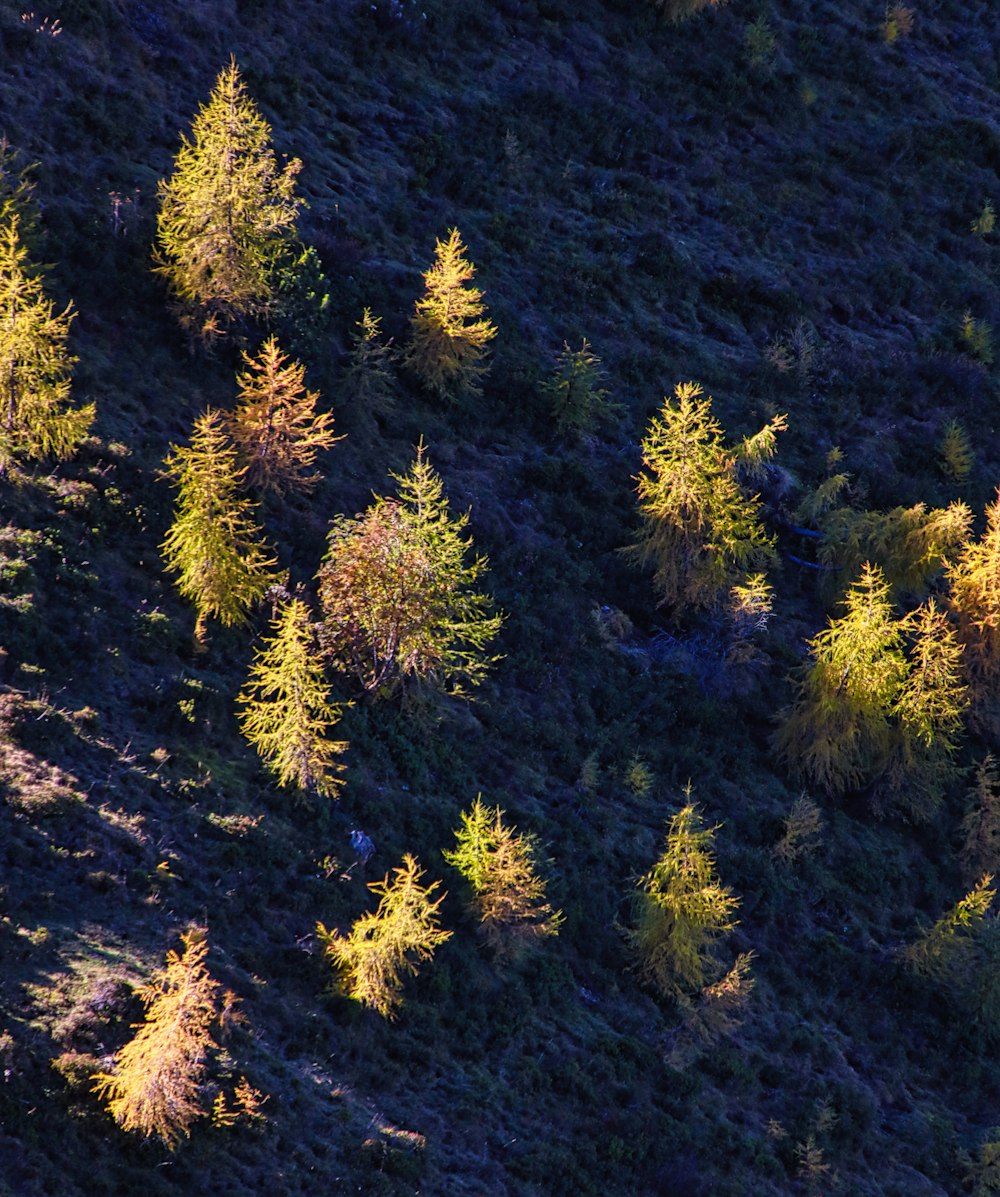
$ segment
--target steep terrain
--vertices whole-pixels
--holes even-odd
[[[962,336],[966,312],[981,332],[998,327],[997,234],[971,232],[987,201],[1000,204],[1000,10],[942,0],[914,8],[912,29],[887,42],[882,7],[858,0],[736,1],[675,27],[625,0],[500,0],[496,3],[53,0],[42,10],[0,7],[0,131],[36,168],[37,250],[60,308],[74,299],[75,395],[98,406],[93,435],[73,461],[0,478],[0,1194],[334,1193],[393,1194],[945,1194],[992,1191],[979,1149],[996,1138],[995,1028],[958,1015],[947,993],[910,977],[899,951],[965,891],[956,852],[968,797],[961,781],[929,824],[874,817],[864,794],[824,797],[819,846],[788,863],[774,855],[798,792],[769,747],[791,672],[832,609],[792,513],[842,456],[857,507],[966,501],[980,514],[1000,480],[995,370],[988,340]],[[370,703],[338,678],[347,779],[340,799],[302,802],[275,787],[237,731],[234,704],[266,615],[242,630],[213,627],[205,653],[159,559],[174,500],[160,466],[206,406],[232,406],[239,346],[189,346],[150,267],[157,183],[232,53],[282,152],[303,159],[301,237],[317,251],[331,291],[325,316],[295,346],[346,439],[323,456],[324,482],[307,498],[266,506],[263,519],[292,581],[311,591],[331,520],[389,491],[420,437],[491,568],[484,580],[506,617],[496,666],[474,702]],[[769,636],[752,667],[725,667],[719,629],[707,618],[668,624],[647,577],[618,552],[635,538],[639,439],[664,394],[682,379],[700,379],[734,438],[783,411],[790,417],[764,496],[782,557]],[[253,1125],[198,1125],[174,1153],[121,1132],[89,1091],[89,1073],[124,1043],[142,1013],[135,992],[192,923],[208,928],[211,971],[241,1002],[220,1070],[245,1075],[268,1098]],[[743,900],[724,956],[753,950],[755,987],[739,1027],[706,1046],[686,1040],[681,1010],[638,983],[624,934],[636,880],[652,866],[687,782],[716,834],[719,875]],[[459,227],[499,332],[482,398],[464,405],[435,402],[402,372],[394,411],[376,420],[341,397],[344,356],[364,306],[401,345],[436,242]],[[346,929],[407,851],[450,891],[441,913],[454,936],[407,986],[399,1020],[389,1023],[334,992],[315,924]],[[510,965],[497,966],[478,938],[462,880],[440,857],[478,791],[544,844],[562,931]],[[560,347],[587,339],[602,360],[614,409],[594,437],[558,436],[543,388]],[[975,463],[962,486],[940,468],[939,444],[950,420],[968,431]],[[994,745],[981,730],[960,751],[969,770]],[[356,829],[375,843],[366,863],[351,845]]]

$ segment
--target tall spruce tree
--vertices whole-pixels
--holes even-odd
[[[482,291],[471,285],[476,269],[465,257],[466,250],[457,228],[453,228],[445,241],[437,240],[434,263],[424,275],[425,293],[416,302],[411,322],[411,339],[403,359],[428,389],[443,398],[457,399],[480,394],[481,380],[487,369],[488,346],[496,335],[496,328],[485,315]]]
[[[313,637],[307,606],[297,597],[285,603],[273,621],[271,634],[253,663],[248,680],[238,699],[242,709],[239,715],[240,729],[282,786],[295,786],[301,791],[333,795],[342,781],[335,775],[344,768],[335,759],[347,749],[347,742],[330,740],[328,734],[340,718],[342,708],[330,703],[321,660],[313,651]]]
[[[267,338],[256,357],[243,353],[246,370],[238,376],[239,398],[229,421],[229,429],[246,473],[246,481],[249,487],[281,493],[288,490],[304,491],[320,478],[313,470],[318,451],[331,447],[339,438],[333,434],[331,414],[315,412],[318,395],[304,387],[304,366],[282,354],[274,336]]]
[[[95,413],[93,404],[78,408],[70,407],[70,376],[75,360],[65,347],[73,314],[71,304],[61,313],[56,313],[53,302],[45,297],[42,279],[29,266],[27,249],[22,245],[20,235],[21,218],[13,204],[0,223],[0,474],[17,459],[38,460],[48,457],[69,458],[87,434]]]
[[[178,301],[183,323],[205,336],[217,335],[244,318],[265,313],[273,296],[276,270],[294,241],[299,200],[294,195],[295,178],[302,164],[296,159],[279,166],[271,144],[271,129],[246,91],[234,58],[219,76],[212,94],[193,121],[191,141],[184,137],[170,177],[160,182],[155,267],[167,280]]]
[[[197,613],[195,634],[200,643],[205,639],[207,619],[214,616],[227,626],[245,621],[250,606],[261,599],[275,579],[269,568],[276,563],[252,517],[253,504],[239,493],[245,470],[238,464],[236,451],[226,434],[224,416],[211,409],[198,418],[189,447],[173,446],[165,462],[165,471],[178,491],[175,518],[161,547],[167,570],[178,575],[177,586],[183,596],[194,602]]]
[[[721,427],[711,414],[711,398],[704,398],[701,386],[690,381],[676,385],[673,402],[667,397],[658,415],[654,416],[642,445],[644,471],[637,478],[642,527],[630,554],[641,564],[654,566],[654,584],[661,604],[679,615],[686,608],[714,608],[722,603],[732,587],[771,563],[775,555],[773,540],[762,527],[758,498],[746,492],[741,480],[741,469],[757,470],[774,451],[776,434],[787,426],[782,415],[732,449],[725,444]]]

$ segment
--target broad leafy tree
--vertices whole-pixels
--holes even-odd
[[[686,608],[713,608],[723,603],[732,586],[767,567],[775,558],[774,542],[761,524],[759,500],[747,491],[740,474],[757,468],[773,454],[776,434],[786,426],[782,415],[732,449],[725,444],[722,428],[711,414],[711,403],[697,383],[678,383],[672,400],[667,398],[642,443],[643,471],[637,478],[642,527],[631,553],[640,564],[654,567],[654,584],[661,604],[678,615]]]
[[[472,540],[464,534],[469,515],[451,517],[440,476],[429,466],[422,444],[407,475],[393,476],[399,485],[399,498],[377,497],[365,513],[352,518],[341,516],[334,521],[328,552],[319,574],[319,594],[323,612],[322,641],[335,667],[354,676],[370,694],[389,694],[408,683],[429,683],[459,694],[482,680],[492,660],[487,647],[499,630],[502,617],[493,613],[491,598],[476,589],[476,582],[488,565],[482,556],[468,557]]]
[[[296,786],[300,791],[331,795],[342,782],[336,774],[344,768],[336,760],[348,748],[347,742],[331,740],[328,735],[340,718],[342,708],[330,702],[321,660],[313,650],[313,636],[306,604],[295,597],[284,604],[274,620],[269,637],[253,663],[248,680],[238,699],[241,709],[238,722],[243,733],[282,786]]]
[[[179,303],[185,324],[207,337],[222,332],[236,321],[265,312],[273,296],[276,268],[287,255],[296,234],[296,215],[301,202],[294,195],[295,178],[302,164],[295,159],[280,167],[272,147],[270,127],[247,93],[234,59],[220,74],[210,98],[195,117],[190,141],[184,136],[171,176],[159,184],[160,207],[157,220],[156,270],[166,278]]]
[[[452,229],[445,241],[437,241],[434,263],[424,275],[425,293],[417,300],[411,322],[411,337],[404,360],[428,389],[443,398],[456,399],[481,392],[481,379],[487,369],[488,347],[498,331],[487,317],[482,291],[472,285],[476,267],[465,258],[466,250],[457,229]]]
[[[74,409],[70,402],[70,377],[75,358],[70,355],[66,344],[73,315],[71,304],[59,314],[45,294],[42,279],[29,267],[28,254],[20,239],[20,219],[14,206],[0,223],[0,472],[5,471],[15,459],[38,460],[50,457],[69,458],[87,434],[94,416],[93,404]]]
[[[224,418],[218,411],[208,411],[197,419],[190,446],[173,446],[165,462],[165,472],[178,491],[175,518],[160,549],[168,570],[176,575],[180,593],[194,603],[197,613],[196,638],[203,642],[208,618],[214,617],[227,626],[244,622],[251,606],[262,598],[276,577],[270,570],[275,563],[252,516],[253,504],[240,493],[245,469],[239,465],[236,452],[226,433]]]
[[[318,394],[304,388],[304,366],[282,354],[273,335],[267,339],[255,357],[243,353],[246,369],[237,379],[240,392],[236,406],[229,420],[229,429],[246,473],[246,482],[252,488],[280,493],[290,490],[304,491],[320,478],[313,470],[317,454],[341,439],[333,435],[332,415],[315,411]]]

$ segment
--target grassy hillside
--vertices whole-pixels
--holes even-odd
[[[523,1195],[953,1194],[991,1191],[979,1149],[996,1138],[995,1027],[964,1017],[944,989],[912,979],[899,952],[967,889],[957,854],[974,764],[996,746],[983,728],[963,740],[961,777],[929,823],[874,817],[866,794],[814,795],[824,818],[817,848],[788,863],[774,853],[800,788],[771,754],[770,739],[805,644],[825,623],[837,588],[802,564],[812,545],[788,527],[839,449],[857,508],[965,500],[980,514],[1000,478],[991,330],[998,327],[997,233],[971,231],[988,200],[996,206],[1000,16],[992,6],[939,0],[914,9],[913,29],[887,42],[882,6],[853,0],[737,1],[676,27],[623,0],[498,0],[497,4],[121,0],[55,0],[32,15],[0,5],[0,130],[35,169],[39,226],[33,248],[59,306],[74,300],[75,396],[98,405],[93,434],[74,461],[0,478],[0,1193],[14,1197],[188,1193]],[[338,677],[347,782],[338,801],[302,801],[275,787],[237,731],[234,702],[267,619],[212,633],[205,653],[159,559],[174,500],[161,464],[207,406],[232,407],[240,345],[190,346],[150,265],[157,185],[230,53],[271,125],[277,150],[302,159],[302,240],[316,248],[331,289],[327,315],[296,347],[346,438],[326,454],[314,493],[261,510],[284,569],[310,593],[332,519],[390,491],[420,436],[491,568],[484,581],[506,616],[496,666],[474,702],[371,703]],[[707,617],[668,624],[648,578],[618,552],[635,537],[639,439],[663,396],[681,379],[700,379],[732,438],[785,411],[790,420],[763,498],[780,547],[775,613],[762,654],[751,667],[725,666],[723,632]],[[192,923],[208,928],[210,970],[241,1002],[217,1075],[245,1075],[267,1098],[257,1123],[196,1127],[175,1153],[121,1132],[87,1089],[142,1015],[136,992]],[[638,982],[624,934],[636,881],[653,865],[688,781],[715,835],[719,874],[743,901],[723,958],[753,950],[755,987],[739,1028],[705,1046],[690,1038],[682,1010]],[[352,328],[367,305],[400,345],[438,237],[459,227],[499,332],[482,398],[449,407],[400,372],[394,411],[375,420],[344,397],[343,368]],[[406,851],[445,885],[442,921],[455,935],[407,986],[399,1021],[389,1023],[338,994],[315,937],[316,921],[346,930]],[[513,963],[498,966],[477,936],[464,882],[440,857],[477,792],[543,843],[562,931]],[[543,389],[560,349],[585,337],[602,360],[614,409],[595,436],[559,436]],[[941,467],[939,445],[950,420],[963,424],[975,454],[960,486]],[[375,841],[366,864],[351,846],[355,829]]]

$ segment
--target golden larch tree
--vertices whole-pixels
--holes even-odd
[[[219,1016],[218,985],[204,965],[209,946],[203,932],[191,931],[182,936],[183,952],[168,952],[165,969],[143,986],[139,995],[146,1008],[145,1022],[138,1025],[136,1036],[114,1055],[113,1071],[94,1074],[94,1089],[118,1124],[126,1131],[134,1130],[147,1137],[157,1136],[172,1151],[189,1132],[193,1121],[209,1114],[201,1092],[208,1056],[216,1046],[210,1029]]]
[[[289,490],[302,491],[312,486],[320,476],[312,471],[318,452],[330,447],[340,439],[333,434],[333,418],[328,412],[316,413],[317,393],[306,389],[304,382],[304,366],[281,353],[275,337],[270,336],[255,357],[242,353],[247,370],[238,375],[237,381],[240,391],[236,406],[228,421],[229,430],[244,468],[246,483],[252,488],[282,493]]]
[[[308,609],[302,599],[292,598],[283,605],[272,623],[271,634],[255,658],[248,680],[237,700],[242,707],[238,717],[241,731],[282,786],[296,786],[300,791],[332,795],[343,782],[337,775],[344,767],[336,759],[347,750],[348,743],[330,739],[328,734],[340,719],[342,708],[330,702],[321,660],[313,649],[313,635]]]
[[[173,446],[165,462],[165,472],[178,491],[175,518],[161,547],[167,570],[178,575],[177,586],[183,596],[194,602],[197,613],[195,636],[203,642],[208,618],[216,616],[225,626],[245,622],[250,607],[262,598],[277,577],[270,571],[276,560],[262,540],[260,529],[252,517],[253,504],[239,492],[245,471],[238,463],[236,451],[226,433],[224,416],[211,409],[197,419],[190,446]]]
[[[476,267],[465,257],[466,249],[457,229],[453,227],[445,241],[436,241],[435,261],[424,275],[425,292],[416,302],[411,322],[411,339],[403,360],[427,388],[442,398],[459,398],[480,394],[482,377],[487,371],[488,344],[496,337],[496,328],[487,317],[482,291],[472,285]]]
[[[445,895],[431,899],[440,882],[421,885],[424,873],[413,856],[405,854],[401,866],[396,867],[391,882],[388,873],[381,882],[370,883],[368,888],[381,899],[376,911],[366,913],[356,920],[347,936],[330,931],[320,922],[317,926],[317,935],[329,960],[339,972],[343,988],[348,996],[375,1010],[384,1017],[394,1018],[402,1002],[403,975],[416,975],[420,963],[431,959],[437,947],[453,934],[439,927],[438,909]]]

